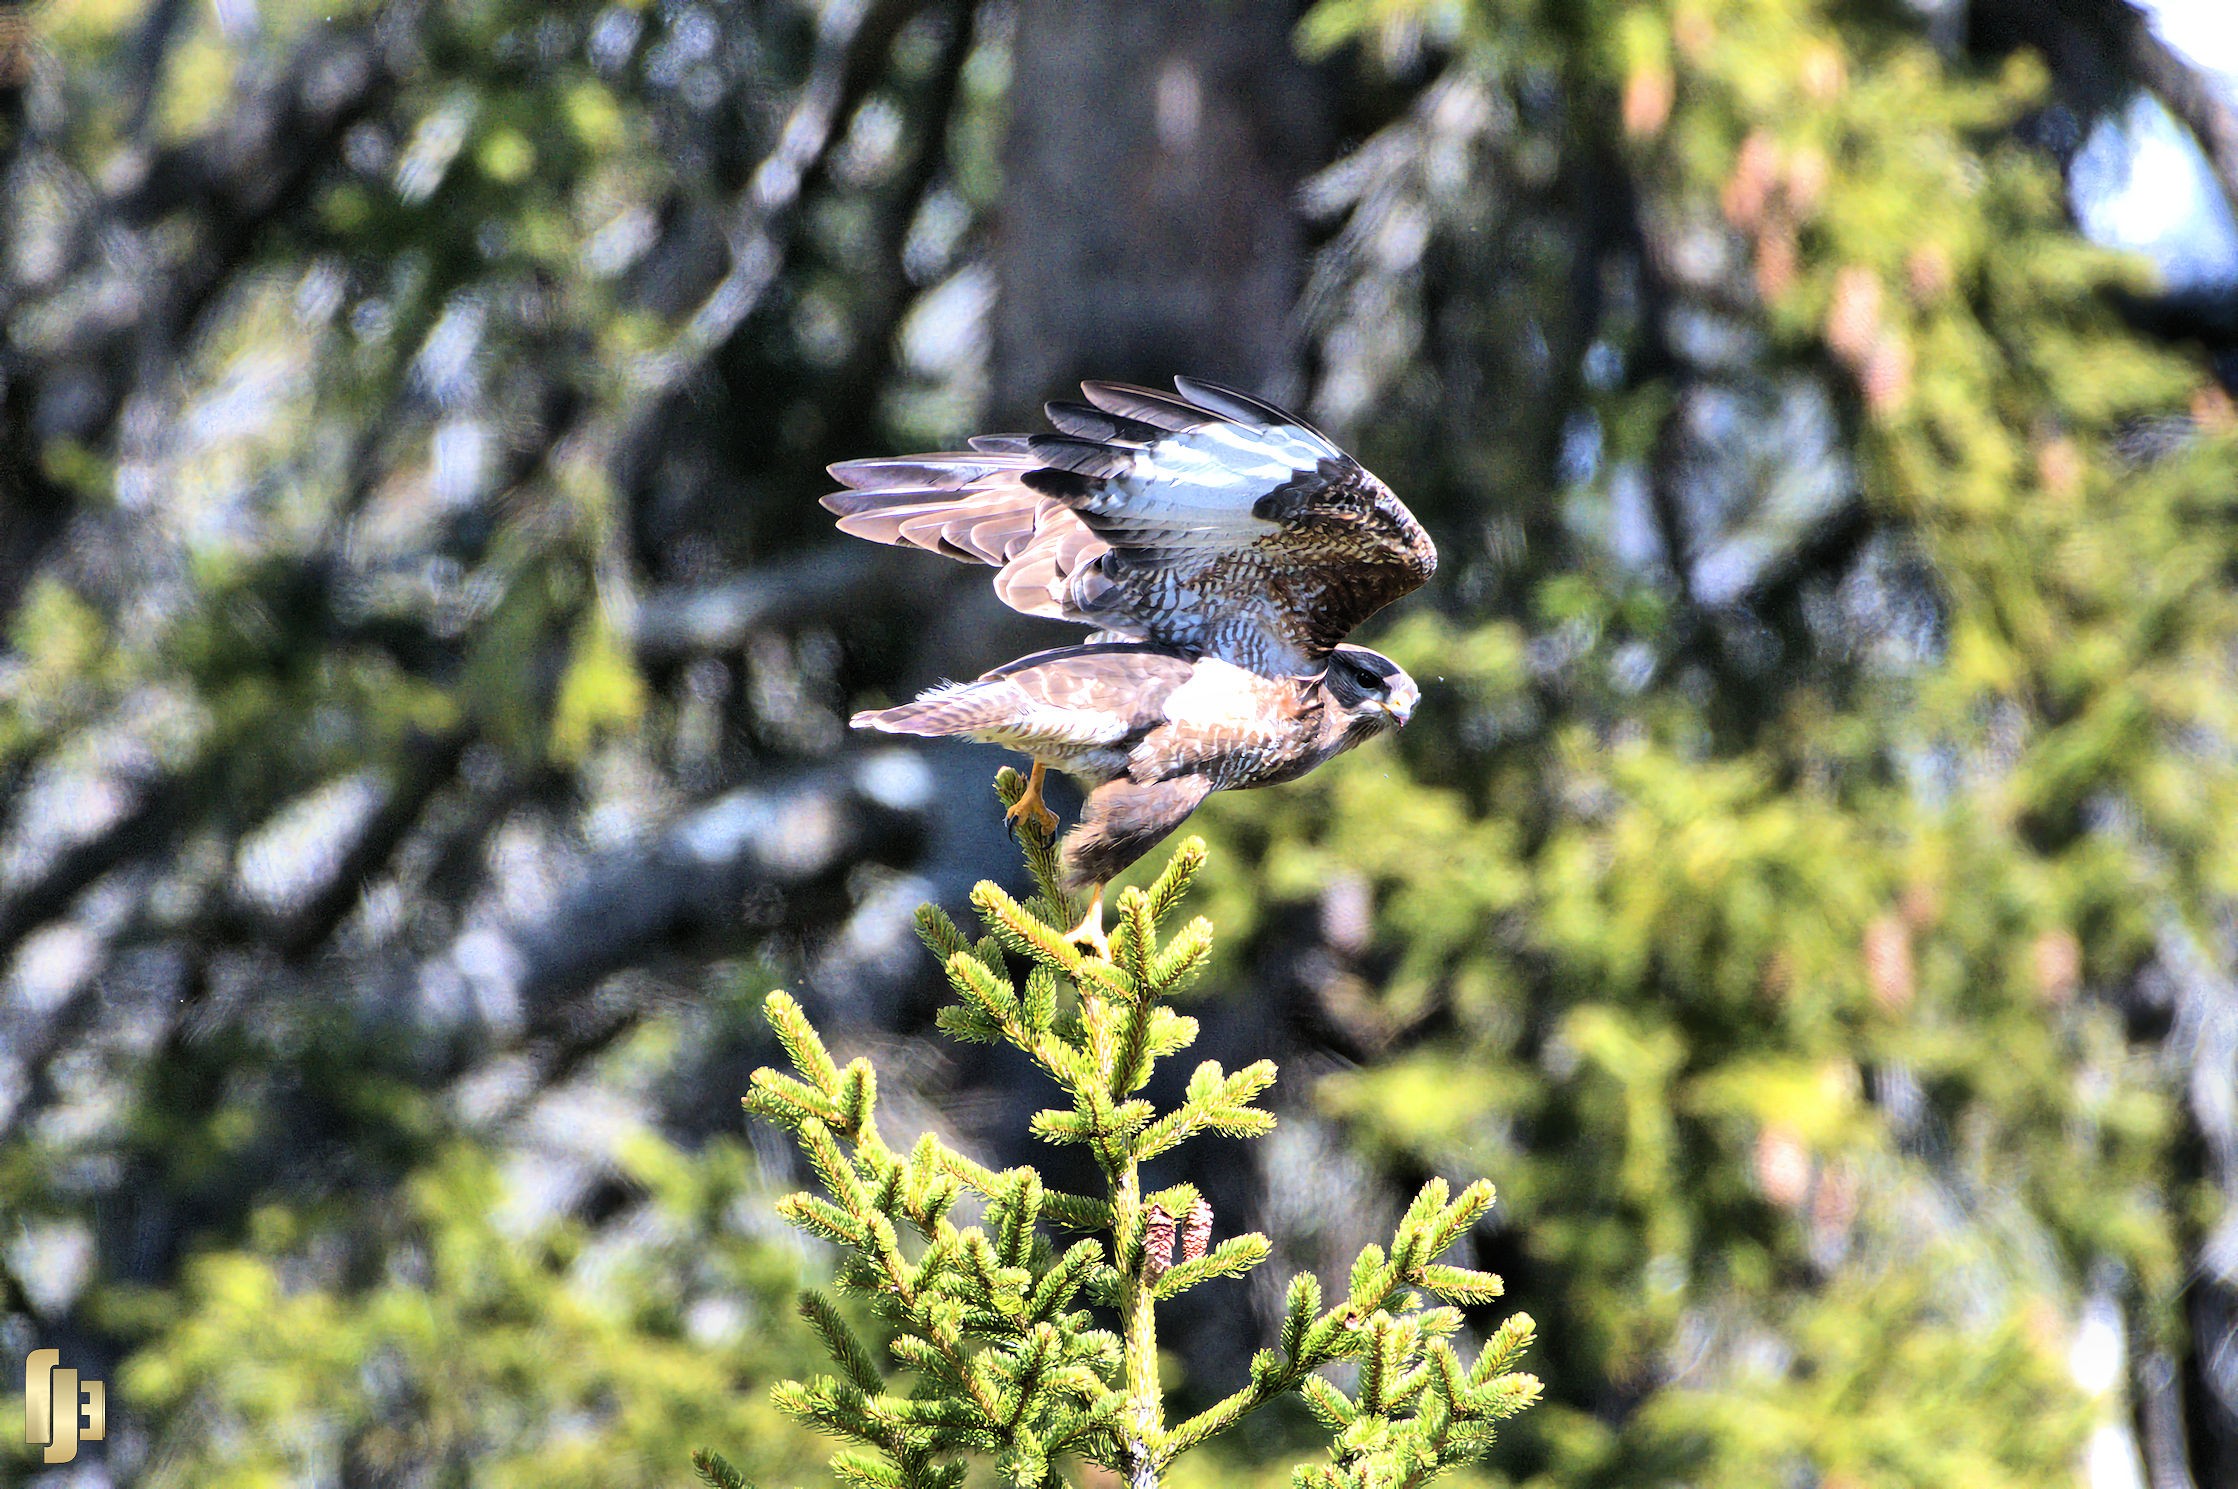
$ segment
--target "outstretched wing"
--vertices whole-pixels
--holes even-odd
[[[1086,403],[1054,402],[1046,407],[1058,434],[982,437],[966,452],[844,463],[831,468],[848,490],[824,499],[848,532],[998,566],[997,593],[1014,607],[1265,669],[1310,670],[1364,618],[1423,583],[1435,569],[1435,547],[1411,514],[1385,486],[1308,422],[1260,400],[1210,383],[1180,378],[1175,395],[1116,383],[1086,382]]]
[[[1100,625],[1069,602],[1069,582],[1111,550],[1062,502],[1031,490],[1023,479],[1038,463],[1026,449],[1026,436],[985,436],[972,440],[973,450],[844,462],[830,466],[830,473],[849,489],[823,497],[822,505],[840,516],[839,530],[882,543],[917,547],[955,559],[998,567],[995,589],[1002,601],[1023,613]]]

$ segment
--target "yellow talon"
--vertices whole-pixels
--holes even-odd
[[[1033,824],[1044,839],[1053,837],[1059,824],[1059,818],[1044,803],[1042,789],[1046,768],[1038,759],[1032,765],[1026,787],[1016,803],[1005,812],[1006,822],[1014,831],[1021,818]]]
[[[1088,909],[1078,925],[1066,933],[1066,942],[1085,944],[1099,958],[1106,961],[1110,960],[1109,942],[1103,928],[1102,884],[1094,886]]]

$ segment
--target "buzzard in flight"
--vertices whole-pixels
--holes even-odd
[[[967,451],[841,462],[830,471],[847,489],[823,498],[844,532],[996,567],[995,592],[1016,610],[1090,625],[1089,644],[1042,652],[895,708],[856,715],[855,727],[998,742],[1033,757],[1029,789],[1012,813],[1048,833],[1057,823],[1039,797],[1045,768],[1065,770],[1089,786],[1083,819],[1063,846],[1068,885],[1094,891],[1078,936],[1100,947],[1100,887],[1175,827],[1212,791],[1284,782],[1409,717],[1420,693],[1395,662],[1342,640],[1365,618],[1424,583],[1437,562],[1429,536],[1388,488],[1306,421],[1253,397],[1200,380],[1176,378],[1177,394],[1103,381],[1082,384],[1087,401],[1046,405],[1055,434],[976,436]]]

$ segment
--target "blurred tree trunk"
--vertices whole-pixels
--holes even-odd
[[[1325,160],[1330,141],[1327,89],[1290,44],[1298,9],[1286,0],[1024,0],[1019,9],[1003,204],[994,257],[1001,298],[996,316],[993,413],[1014,422],[1085,375],[1159,383],[1179,371],[1289,396],[1297,392],[1299,345],[1293,313],[1304,270],[1305,235],[1294,193],[1302,176]]]

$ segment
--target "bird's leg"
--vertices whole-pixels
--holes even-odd
[[[1097,883],[1092,886],[1089,906],[1081,921],[1065,935],[1067,943],[1080,943],[1091,949],[1099,958],[1108,961],[1110,957],[1109,944],[1103,926],[1102,883]]]
[[[1055,835],[1059,820],[1053,811],[1048,809],[1043,799],[1042,790],[1046,766],[1037,758],[1032,764],[1026,787],[1016,803],[1006,811],[1006,822],[1014,832],[1020,818],[1032,823],[1045,839]]]

